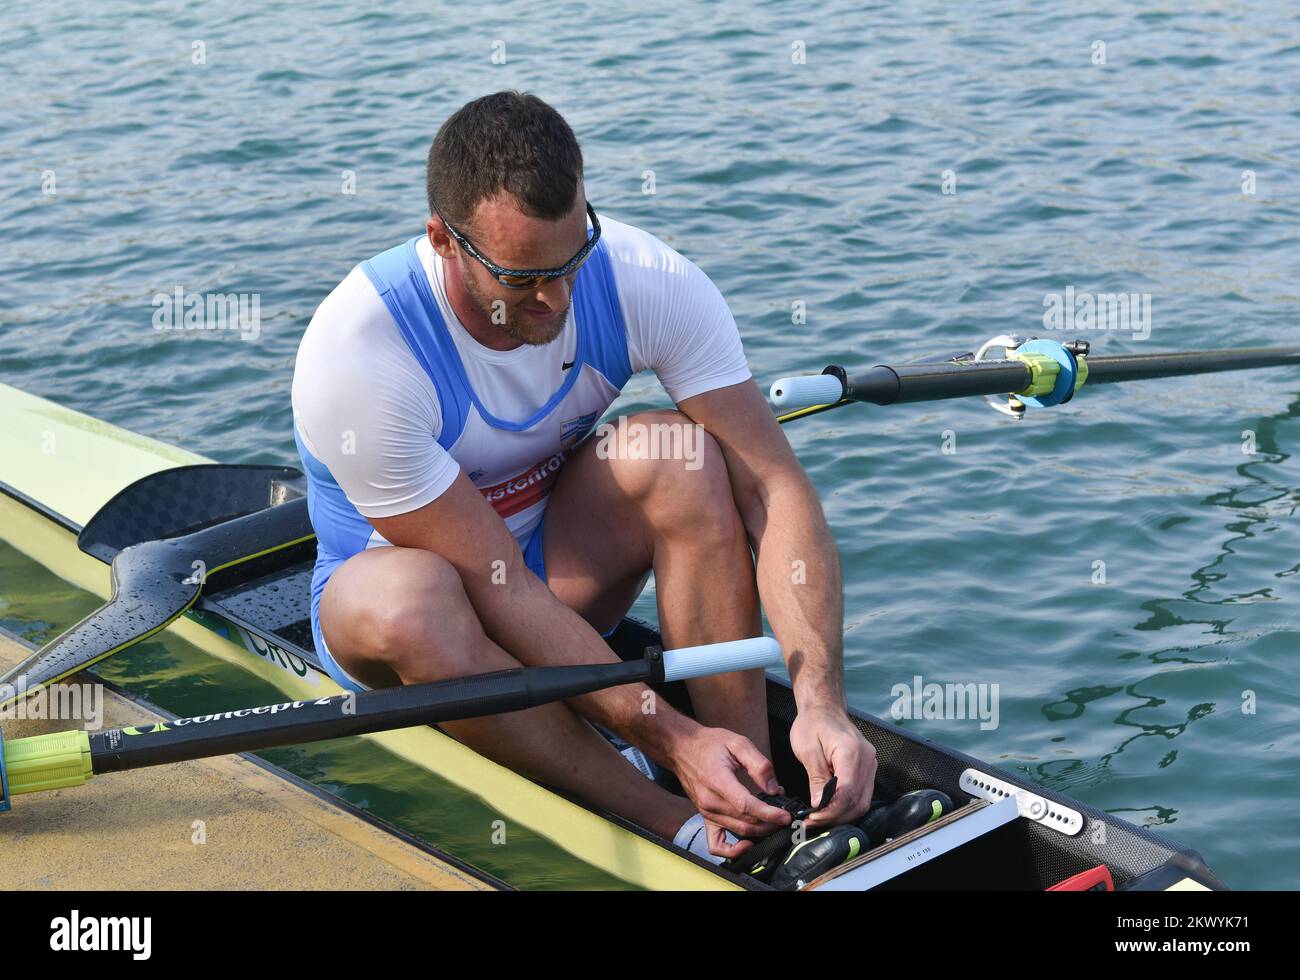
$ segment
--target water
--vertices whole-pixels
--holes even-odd
[[[965,350],[1000,332],[1042,332],[1043,295],[1066,290],[1151,294],[1151,338],[1118,331],[1083,334],[1102,353],[1296,343],[1298,15],[1283,5],[978,4],[732,3],[625,8],[499,3],[488,9],[392,2],[372,12],[333,2],[293,11],[245,2],[192,5],[108,2],[51,19],[40,4],[9,3],[0,48],[7,97],[0,106],[0,380],[227,462],[295,463],[287,396],[296,344],[316,304],[355,263],[419,230],[425,217],[422,159],[437,125],[467,99],[508,86],[535,91],[563,112],[583,142],[589,196],[597,209],[650,230],[702,265],[732,304],[757,378]],[[1297,867],[1297,615],[1298,382],[1274,371],[1099,388],[1066,407],[1013,424],[976,401],[887,409],[849,408],[787,430],[822,494],[846,567],[846,669],[852,702],[884,715],[895,684],[925,681],[998,684],[999,727],[955,720],[906,724],[1194,846],[1236,887],[1290,887]],[[152,297],[176,290],[260,293],[261,329],[255,339],[154,330]],[[0,595],[24,622],[60,622],[70,600],[11,575]],[[376,791],[329,749],[305,764],[323,781],[395,810],[425,810]],[[627,406],[663,403],[654,379],[634,379]],[[171,698],[197,700],[208,677],[201,670],[172,684]],[[547,883],[593,885],[577,865]],[[432,838],[458,821],[421,825]]]

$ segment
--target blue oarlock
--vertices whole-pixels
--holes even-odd
[[[1017,395],[1018,399],[1026,405],[1036,407],[1050,407],[1070,401],[1075,391],[1079,370],[1077,358],[1073,352],[1058,342],[1045,339],[1033,339],[1022,344],[1016,349],[1015,354],[1041,354],[1054,360],[1061,366],[1052,392],[1041,396]]]

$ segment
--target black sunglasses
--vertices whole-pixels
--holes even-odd
[[[550,270],[519,270],[507,269],[497,265],[488,259],[462,234],[453,227],[435,206],[434,210],[442,221],[451,237],[470,255],[487,268],[501,285],[513,289],[524,289],[535,288],[550,281],[572,275],[586,262],[600,237],[601,229],[595,212],[588,201],[586,211],[592,222],[592,233],[587,242],[579,252],[561,267]]]

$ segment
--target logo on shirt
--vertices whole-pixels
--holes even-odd
[[[587,435],[599,416],[599,412],[592,412],[578,417],[563,421],[561,425],[561,445],[565,451],[570,450]]]
[[[551,491],[565,455],[562,450],[548,459],[515,475],[497,485],[478,488],[485,499],[504,520],[525,510],[543,500]]]

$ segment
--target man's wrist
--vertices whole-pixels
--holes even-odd
[[[810,679],[802,683],[795,681],[793,687],[797,707],[799,711],[828,710],[842,712],[846,711],[846,700],[843,685],[830,679],[820,678],[815,680]]]
[[[642,714],[629,739],[660,764],[672,766],[684,745],[701,731],[703,726],[693,719],[663,704],[664,709]]]

